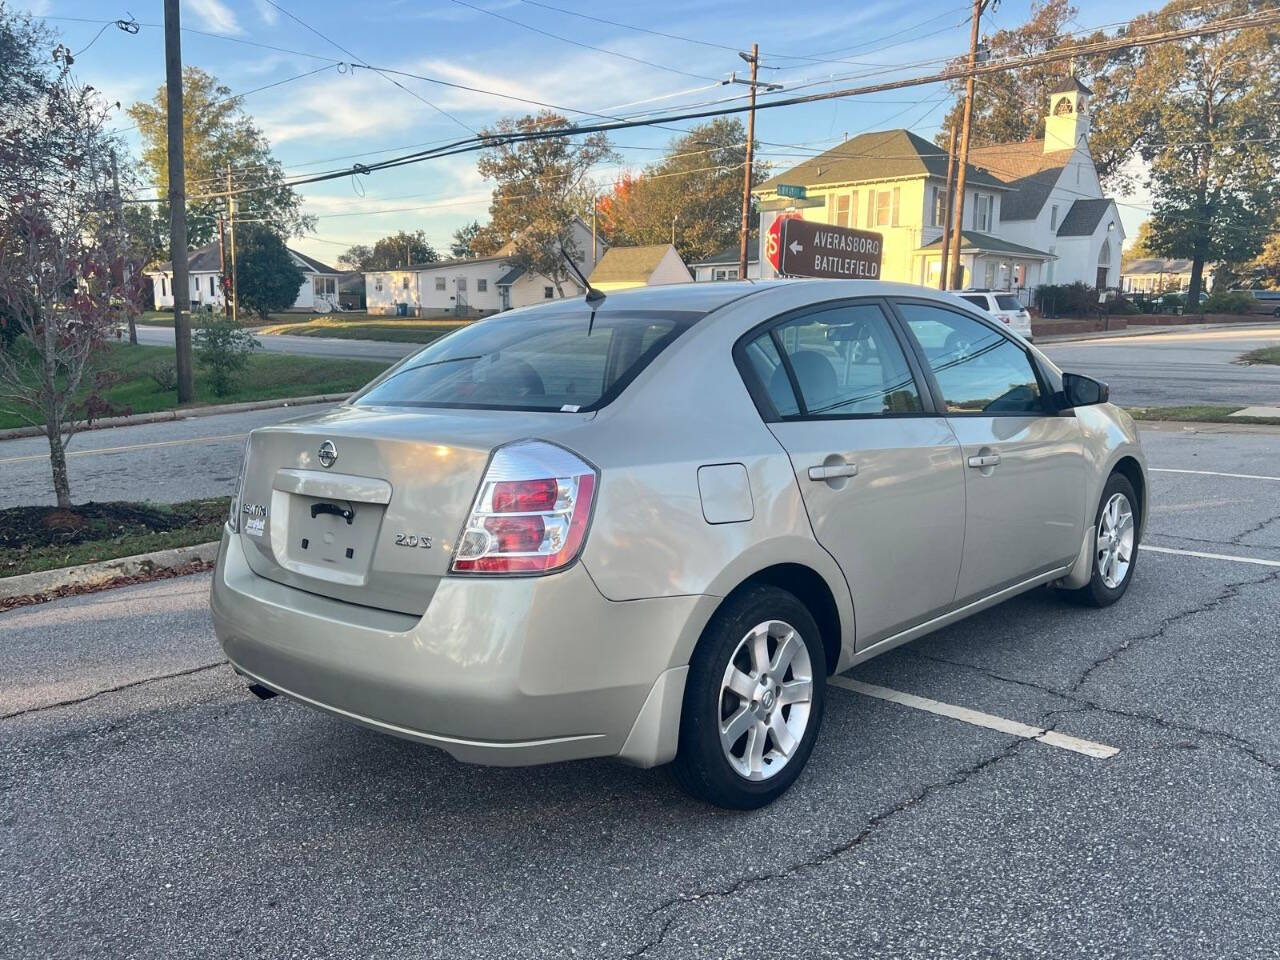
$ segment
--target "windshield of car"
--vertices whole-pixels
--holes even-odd
[[[995,298],[999,309],[1009,311],[1019,311],[1023,309],[1021,302],[1015,296],[1009,295],[996,295]]]
[[[389,371],[356,398],[356,405],[538,410],[576,412],[596,409],[614,399],[661,351],[703,314],[692,312],[664,311],[636,311],[593,316],[586,306],[572,312],[552,313],[537,312],[487,318],[439,339]]]

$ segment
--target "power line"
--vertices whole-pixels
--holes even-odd
[[[698,74],[661,64],[638,57],[596,46],[554,33],[471,3],[466,0],[449,0],[455,4],[515,25],[527,30],[573,45],[637,63],[657,69],[693,78],[718,82],[719,78]]]
[[[361,65],[373,69],[368,63],[334,40],[321,32],[282,6],[274,0],[265,0],[269,5],[290,18],[318,37],[326,41]],[[384,73],[379,73],[390,83],[424,103],[443,116],[477,136],[478,132],[456,117]]]
[[[756,109],[771,109],[877,93],[962,79],[971,76],[978,77],[1021,67],[1064,61],[1079,56],[1099,54],[1132,47],[1138,48],[1243,29],[1264,27],[1280,23],[1280,12],[1235,17],[1183,29],[1137,36],[1129,35],[1007,60],[998,63],[959,66],[933,74],[838,90],[772,100],[757,104]],[[580,135],[741,113],[749,110],[749,106],[737,105],[708,110],[688,111],[656,118],[628,120],[485,137],[456,141],[432,150],[416,152],[358,168],[356,172],[365,173],[521,142]],[[345,169],[292,180],[290,187],[320,182],[350,175],[353,170]]]

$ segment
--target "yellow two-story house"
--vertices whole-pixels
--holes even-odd
[[[1119,250],[1124,236],[1114,202],[1104,197],[1088,147],[1087,88],[1072,78],[1051,91],[1045,139],[973,148],[967,169],[961,251],[965,287],[1020,291],[1026,299],[1039,284],[1081,281],[1100,288],[1118,285]],[[898,129],[861,134],[760,184],[754,191],[761,211],[761,237],[779,215],[798,215],[808,220],[872,231],[883,235],[882,279],[938,287],[941,273],[941,242],[947,207],[947,150],[907,130]],[[795,200],[778,194],[779,185],[805,187],[807,199]],[[758,265],[762,277],[776,276],[768,262]]]

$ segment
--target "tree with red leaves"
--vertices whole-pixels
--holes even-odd
[[[92,88],[77,83],[71,76],[72,55],[59,44],[49,66],[30,70],[0,118],[0,328],[0,408],[41,428],[48,438],[54,490],[59,507],[72,506],[65,452],[68,440],[84,423],[111,411],[99,394],[106,380],[95,362],[128,311],[136,308],[141,272],[126,265],[124,246],[112,218],[111,151],[117,146],[104,130],[110,108]],[[0,8],[0,41],[16,37],[34,46],[49,35]],[[29,50],[31,64],[41,63],[37,52]]]

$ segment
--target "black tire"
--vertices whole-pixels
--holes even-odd
[[[1088,584],[1079,589],[1062,591],[1063,595],[1071,601],[1083,605],[1101,608],[1113,604],[1123,596],[1132,580],[1136,567],[1140,537],[1140,503],[1128,478],[1117,472],[1110,476],[1100,498],[1095,514],[1094,523],[1095,548],[1091,558],[1091,576]],[[1133,516],[1134,540],[1128,567],[1119,583],[1113,587],[1106,583],[1100,570],[1097,535],[1102,519],[1103,512],[1110,500],[1117,494],[1123,495],[1127,500]]]
[[[774,586],[762,585],[746,588],[726,601],[708,624],[695,650],[691,663],[684,693],[678,753],[670,768],[677,783],[691,795],[719,807],[747,810],[766,806],[786,791],[802,772],[814,745],[823,716],[827,664],[819,629],[808,609],[792,594]],[[744,655],[739,646],[754,628],[769,621],[781,621],[795,630],[806,649],[812,678],[807,721],[802,734],[780,768],[765,779],[751,780],[734,769],[721,744],[722,685],[732,657]],[[781,717],[789,717],[795,706],[773,707]],[[777,649],[770,645],[771,657]]]

